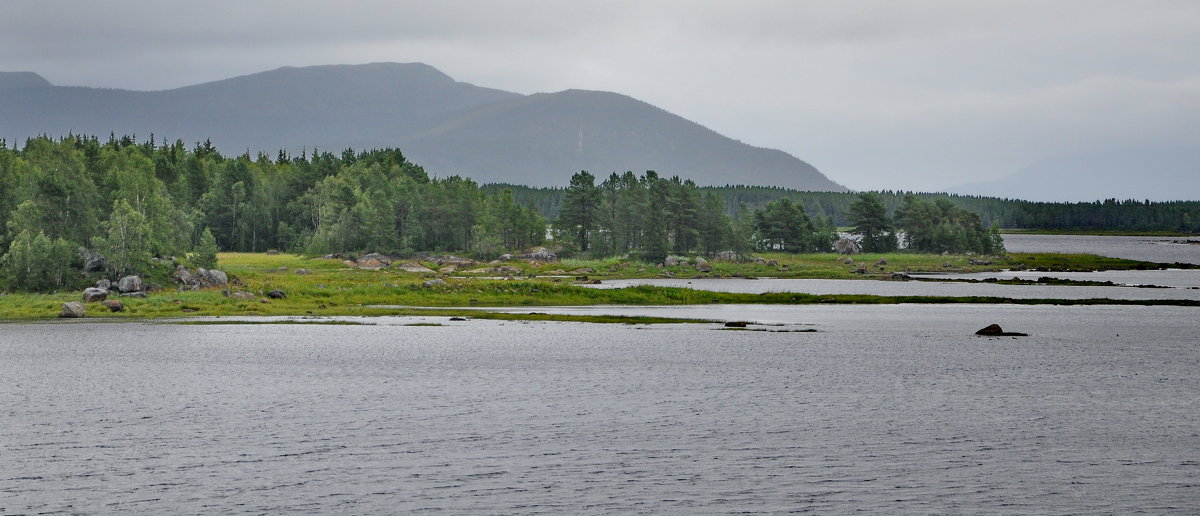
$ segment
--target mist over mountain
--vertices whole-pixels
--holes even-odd
[[[1117,149],[1092,153],[1055,156],[1037,161],[1002,179],[972,183],[951,188],[950,192],[954,193],[1050,202],[1087,202],[1111,198],[1159,201],[1193,200],[1200,199],[1200,147],[1183,148],[1182,147]]]
[[[700,125],[643,102],[616,93],[576,90],[525,95],[458,82],[427,64],[375,63],[285,68],[170,90],[142,91],[55,86],[32,72],[0,72],[0,137],[17,143],[33,135],[95,134],[104,139],[110,132],[194,143],[208,138],[225,153],[292,151],[316,147],[328,151],[396,147],[435,176],[464,175],[481,182],[505,182],[538,186],[564,185],[572,173],[585,169],[602,178],[612,172],[656,170],[664,176],[679,175],[703,185],[745,184],[777,186],[816,191],[845,191],[810,165],[782,151],[754,147],[723,136]]]

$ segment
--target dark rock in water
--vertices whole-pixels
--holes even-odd
[[[731,321],[724,323],[724,327],[735,328],[743,328],[747,327],[749,323],[744,321]]]
[[[107,298],[108,290],[94,287],[91,287],[84,290],[82,299],[84,303],[97,302],[103,301]]]
[[[467,319],[462,317],[452,317],[448,320],[453,321],[467,321]]]
[[[145,286],[141,278],[135,275],[132,275],[123,277],[118,280],[118,290],[122,293],[128,293],[141,291],[145,289]]]
[[[267,297],[273,299],[286,299],[286,293],[281,290],[275,289],[267,292]]]
[[[113,299],[109,300],[102,301],[102,305],[109,309],[112,312],[123,312],[124,308],[123,304],[120,300]]]
[[[68,302],[63,304],[59,317],[62,318],[82,318],[86,317],[86,310],[83,304],[79,302]]]
[[[992,324],[977,331],[975,335],[988,336],[1028,336],[1028,334],[1016,332],[1006,332],[997,324]]]

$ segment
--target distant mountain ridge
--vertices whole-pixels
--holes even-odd
[[[299,152],[301,146],[333,150],[396,147],[435,176],[463,175],[479,181],[549,186],[563,185],[574,172],[585,169],[602,178],[612,172],[656,170],[664,176],[679,175],[703,185],[748,184],[821,191],[846,191],[809,164],[782,151],[752,147],[651,105],[617,93],[577,90],[526,95],[459,82],[428,65],[417,63],[375,63],[363,65],[290,67],[169,90],[141,91],[55,86],[32,72],[0,72],[0,137],[16,141],[41,134],[133,134],[194,142],[210,138],[225,153],[262,152],[273,155],[279,148]]]
[[[1037,161],[1002,179],[967,184],[948,189],[953,193],[1046,202],[1089,202],[1111,198],[1160,201],[1179,201],[1200,199],[1200,146],[1194,147],[1128,148],[1078,154],[1052,156]],[[1114,185],[1119,185],[1119,191],[1114,194]]]

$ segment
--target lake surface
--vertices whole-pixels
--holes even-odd
[[[751,326],[763,330],[817,330],[812,333],[724,330],[718,324],[638,326],[403,318],[360,319],[372,326],[107,324],[87,322],[0,325],[0,513],[231,513],[392,514],[406,512],[485,513],[706,513],[798,511],[820,513],[1195,513],[1200,511],[1200,345],[1200,309],[1179,307],[963,306],[748,306],[536,308],[530,311],[620,312],[758,321],[782,326]],[[971,333],[992,321],[1032,337],[982,338]],[[404,326],[414,322],[438,322],[445,326]]]
[[[1161,263],[1179,263],[1200,264],[1200,245],[1196,244],[1179,243],[1190,239],[1183,237],[1063,235],[1004,234],[1003,239],[1007,252],[1032,253],[1059,253],[1088,254]],[[1194,236],[1189,240],[1200,240]]]
[[[1165,286],[1177,285],[1175,288],[1139,288],[1128,286],[1005,285],[1001,284],[957,282],[800,279],[761,278],[755,280],[735,278],[668,279],[664,278],[621,280],[606,280],[600,285],[585,285],[594,288],[622,288],[639,285],[686,288],[711,291],[758,294],[772,292],[801,293],[820,295],[848,294],[854,295],[905,296],[982,296],[1021,299],[1067,299],[1176,300],[1200,300],[1200,289],[1189,288],[1200,281],[1200,270],[1174,270],[1170,271],[1151,271],[1158,274],[1140,276],[1143,280],[1160,282],[1155,284]],[[1063,276],[1058,274],[1025,271],[1014,276],[1029,279],[1035,279],[1042,276]],[[969,275],[947,276],[980,279],[997,275],[981,273],[977,276]],[[934,279],[940,275],[925,275]],[[1101,282],[1108,279],[1094,279]]]

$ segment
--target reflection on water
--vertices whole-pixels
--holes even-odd
[[[1132,286],[1156,286],[1188,289],[1200,287],[1200,269],[1169,269],[1159,270],[1105,271],[1081,272],[1012,271],[983,272],[960,274],[913,274],[915,277],[980,280],[991,278],[1006,280],[1013,279],[1034,280],[1044,277],[1076,281],[1111,282],[1119,285]]]
[[[1200,264],[1200,245],[1183,243],[1188,238],[1178,237],[1117,236],[1003,234],[1004,244],[1008,252],[1031,253],[1055,253],[1088,254],[1161,263],[1179,263]],[[1190,240],[1199,240],[1194,237]]]
[[[373,326],[97,324],[4,324],[0,341],[0,513],[311,513],[390,514],[419,511],[494,513],[681,513],[809,511],[819,513],[1104,513],[1200,511],[1197,399],[1200,394],[1199,310],[1179,307],[880,306],[758,306],[534,308],[524,310],[646,313],[771,321],[818,330],[814,333],[727,331],[718,324],[641,326],[420,319],[446,326],[403,326],[414,319],[377,318]],[[976,338],[973,331],[993,321],[1028,338]]]
[[[621,288],[640,285],[687,288],[710,291],[758,294],[772,292],[803,293],[818,295],[846,294],[851,295],[966,297],[979,296],[1021,299],[1055,299],[1200,300],[1200,289],[1180,288],[1151,289],[1115,286],[1009,285],[985,283],[912,281],[796,279],[765,278],[754,280],[734,278],[712,279],[657,279],[605,280],[601,285],[587,285],[593,288]],[[1191,285],[1198,276],[1194,270],[1159,271],[1156,277],[1165,285]],[[1055,276],[1036,272],[1025,272],[1017,276],[1032,279],[1042,276]]]

